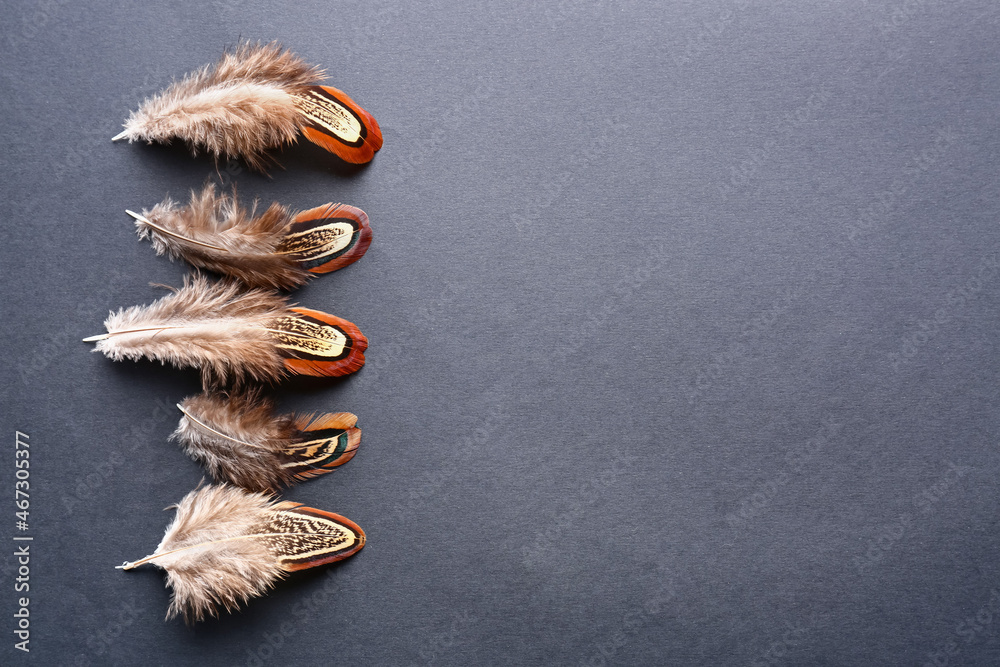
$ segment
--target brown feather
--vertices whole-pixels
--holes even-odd
[[[132,213],[140,238],[150,238],[157,253],[185,259],[194,266],[234,277],[251,286],[290,289],[305,283],[314,273],[323,273],[348,265],[362,256],[370,243],[371,233],[367,216],[359,209],[339,204],[327,204],[302,213],[295,213],[275,202],[260,215],[256,215],[256,201],[251,209],[241,206],[235,197],[217,193],[214,184],[209,184],[199,193],[192,191],[190,204],[182,207],[170,198],[139,215]]]
[[[199,274],[185,279],[183,287],[147,306],[136,306],[114,312],[104,321],[108,333],[83,340],[97,343],[96,349],[114,360],[148,358],[181,367],[200,367],[205,386],[250,381],[276,381],[288,373],[324,376],[337,376],[357,371],[363,364],[367,340],[354,324],[329,314],[298,308],[290,308],[286,299],[274,292],[261,289],[242,290],[236,282],[228,281],[212,282]]]
[[[215,66],[206,66],[173,83],[163,92],[148,99],[124,122],[124,131],[114,139],[167,143],[176,138],[186,141],[195,153],[201,148],[217,157],[241,157],[254,169],[263,170],[268,161],[265,154],[270,149],[295,143],[303,127],[320,127],[336,139],[339,133],[345,137],[325,147],[350,162],[367,162],[381,145],[381,134],[374,119],[341,93],[345,100],[334,98],[325,102],[325,107],[313,109],[307,101],[323,78],[324,71],[308,64],[276,43],[264,44],[248,42],[225,54]],[[346,125],[348,119],[362,129]]]
[[[355,426],[357,418],[349,413],[298,416],[293,414],[274,415],[272,402],[256,392],[229,394],[208,392],[184,399],[178,406],[184,414],[171,439],[179,441],[187,454],[204,465],[216,481],[230,483],[250,491],[270,492],[328,472],[351,459],[360,444],[361,430]]]
[[[268,496],[224,485],[215,485],[193,490],[176,505],[176,514],[155,552],[139,561],[123,563],[120,569],[130,570],[148,562],[165,569],[172,594],[167,619],[181,614],[189,624],[217,614],[222,609],[232,611],[250,599],[264,594],[287,573],[347,558],[365,545],[365,533],[348,518],[291,502],[275,502]]]

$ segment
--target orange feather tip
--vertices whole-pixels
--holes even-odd
[[[287,501],[280,504],[275,508],[281,511],[298,514],[335,524],[353,535],[353,540],[347,540],[345,545],[337,551],[324,550],[314,555],[306,553],[297,558],[285,558],[284,563],[285,569],[291,572],[304,570],[345,559],[355,554],[365,546],[366,536],[361,527],[351,520],[343,516],[334,513],[305,506],[299,503]]]
[[[283,467],[299,481],[304,481],[329,472],[353,459],[360,446],[362,433],[360,428],[356,428],[357,416],[351,413],[330,413],[321,415],[300,415],[293,420],[293,427],[299,431],[299,441],[287,449],[286,452],[295,460]]]
[[[325,274],[344,267],[360,259],[367,252],[372,240],[372,232],[367,214],[359,208],[343,204],[326,204],[302,212],[294,217],[279,247],[279,252],[287,254],[299,262],[301,267],[314,274]]]
[[[287,370],[297,374],[324,377],[335,377],[357,372],[365,363],[364,353],[369,342],[357,326],[349,321],[324,312],[303,308],[291,308],[293,316],[284,318],[276,324],[277,347]]]
[[[294,426],[300,430],[305,432],[331,429],[347,430],[356,426],[358,419],[357,415],[347,412],[342,412],[338,413],[328,413],[317,416],[307,415],[298,416],[294,422]]]
[[[382,134],[375,118],[343,92],[330,86],[314,85],[295,95],[298,110],[308,120],[301,131],[307,139],[351,164],[363,164],[372,160],[375,154],[382,146]]]

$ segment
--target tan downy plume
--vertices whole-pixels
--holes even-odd
[[[224,485],[215,485],[193,490],[176,505],[176,514],[155,553],[137,561],[124,563],[119,569],[130,570],[148,562],[165,570],[172,595],[166,619],[182,614],[187,623],[201,621],[207,616],[217,616],[221,609],[232,611],[250,599],[264,594],[280,579],[289,573],[348,558],[365,545],[365,533],[353,522],[341,516],[292,502],[275,502],[267,496]]]
[[[363,366],[367,340],[358,328],[351,322],[323,312],[289,306],[287,299],[272,291],[261,289],[244,290],[234,281],[213,282],[201,275],[185,278],[183,287],[147,306],[135,306],[112,313],[104,322],[108,333],[86,338],[84,342],[97,342],[96,350],[115,360],[148,358],[177,366],[200,368],[205,386],[244,382],[249,380],[274,382],[289,373],[318,376],[338,376],[355,372]]]
[[[324,71],[308,64],[276,43],[264,44],[246,42],[224,56],[215,66],[206,66],[175,82],[162,92],[146,100],[124,123],[124,131],[112,139],[168,143],[175,138],[186,141],[195,153],[201,148],[217,157],[241,157],[254,169],[263,170],[267,163],[266,151],[296,142],[300,132],[310,140],[348,162],[358,164],[370,161],[382,144],[382,135],[375,119],[340,90],[318,84],[324,77]]]
[[[192,191],[190,204],[181,206],[169,199],[140,214],[126,211],[135,218],[139,238],[150,238],[157,253],[185,259],[192,265],[236,278],[250,286],[290,289],[305,283],[312,275],[330,272],[352,263],[365,254],[371,242],[372,234],[367,215],[361,209],[341,204],[327,204],[299,213],[273,202],[261,215],[256,215],[256,204],[249,210],[239,204],[235,197],[217,193],[213,184],[209,184],[199,193]]]
[[[186,398],[178,406],[184,415],[171,439],[179,441],[187,454],[204,465],[216,481],[229,483],[249,491],[270,492],[329,472],[353,458],[361,441],[361,429],[356,427],[357,417],[349,412],[317,415],[274,414],[272,402],[255,391],[232,394],[208,392]]]

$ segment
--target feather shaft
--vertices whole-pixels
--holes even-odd
[[[182,547],[168,551],[148,555],[136,561],[126,562],[120,566],[116,566],[115,569],[130,570],[140,566],[154,561],[157,559],[169,556],[189,550],[199,548],[203,548],[207,545],[212,544],[222,544],[228,542],[257,539],[272,535],[279,535],[272,533],[261,533],[257,534],[243,535],[215,540],[207,543],[201,543]],[[293,534],[280,534],[288,536]]]
[[[172,237],[183,242],[201,246],[210,249],[229,253],[228,249],[191,238],[158,225],[142,215],[126,209],[126,213],[138,221],[158,232]]]
[[[258,445],[235,438],[215,429],[201,421],[190,412],[182,404],[177,404],[178,409],[182,412],[187,419],[197,427],[211,434],[242,445],[256,449],[267,449]]]
[[[83,342],[94,342],[107,339],[114,336],[153,331],[161,331],[173,329],[191,328],[182,326],[160,326],[154,327],[137,328],[124,330],[119,330],[97,335],[82,339]]]

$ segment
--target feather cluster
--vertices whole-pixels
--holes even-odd
[[[124,131],[113,139],[167,143],[176,138],[187,141],[195,155],[200,148],[217,157],[241,157],[254,169],[263,170],[269,161],[266,156],[267,150],[295,143],[302,130],[311,141],[323,146],[349,162],[368,162],[383,142],[376,120],[340,91],[318,84],[324,77],[324,71],[307,63],[275,43],[265,44],[246,42],[227,54],[214,66],[206,66],[173,83],[164,91],[146,100],[124,123]]]
[[[303,308],[291,308],[285,298],[272,291],[260,289],[245,290],[235,281],[213,283],[202,275],[186,278],[183,287],[147,306],[134,306],[111,314],[104,323],[108,333],[86,339],[97,342],[96,349],[113,360],[149,358],[180,367],[200,368],[205,386],[251,380],[273,383],[289,373],[322,376],[337,376],[354,372],[363,366],[367,339],[352,323],[328,314]]]
[[[172,593],[167,619],[180,615],[190,624],[232,609],[265,592],[288,573],[348,558],[365,545],[365,534],[354,522],[336,514],[274,499],[270,492],[327,473],[353,458],[362,434],[352,413],[274,415],[274,404],[250,384],[274,382],[289,374],[340,377],[363,367],[368,340],[353,323],[327,313],[294,306],[276,291],[300,286],[314,274],[328,273],[354,262],[368,250],[372,234],[366,213],[354,207],[333,203],[296,213],[274,202],[258,215],[256,201],[249,209],[209,184],[185,206],[168,199],[141,214],[132,213],[140,238],[151,240],[155,251],[225,276],[217,283],[199,273],[186,278],[182,287],[148,305],[120,309],[105,320],[107,333],[85,339],[112,360],[144,358],[200,370],[206,391],[177,405],[184,414],[173,436],[188,455],[202,463],[219,484],[198,488],[183,498],[155,553],[119,567],[129,570],[149,562],[165,570]],[[276,44],[244,43],[217,62],[176,81],[131,114],[116,139],[167,143],[177,138],[218,158],[241,157],[259,171],[268,164],[267,150],[294,143],[300,134],[350,163],[367,163],[382,146],[382,135],[375,119],[340,90],[319,84],[324,73]]]
[[[361,430],[356,427],[357,417],[349,412],[317,415],[274,415],[273,403],[256,392],[229,394],[207,392],[184,400],[178,406],[184,415],[171,438],[181,443],[185,453],[203,464],[216,481],[226,482],[250,491],[274,492],[285,486],[326,473],[350,460],[360,444]]]
[[[250,286],[289,289],[305,283],[313,274],[330,272],[356,261],[368,250],[372,235],[367,215],[361,209],[341,204],[327,204],[298,214],[274,202],[261,214],[256,216],[256,205],[251,209],[241,206],[235,197],[217,193],[214,184],[209,184],[199,193],[192,191],[190,203],[183,207],[169,198],[139,215],[129,212],[135,218],[139,238],[150,238],[157,253],[185,259],[194,266],[230,276]]]
[[[189,624],[217,614],[220,609],[232,611],[251,598],[262,595],[289,572],[310,568],[346,558],[360,550],[365,544],[365,533],[353,522],[341,516],[292,502],[275,502],[267,495],[251,493],[223,484],[196,489],[176,504],[176,515],[154,553],[138,561],[125,563],[119,568],[129,570],[149,562],[165,570],[172,593],[167,619],[181,614]]]

